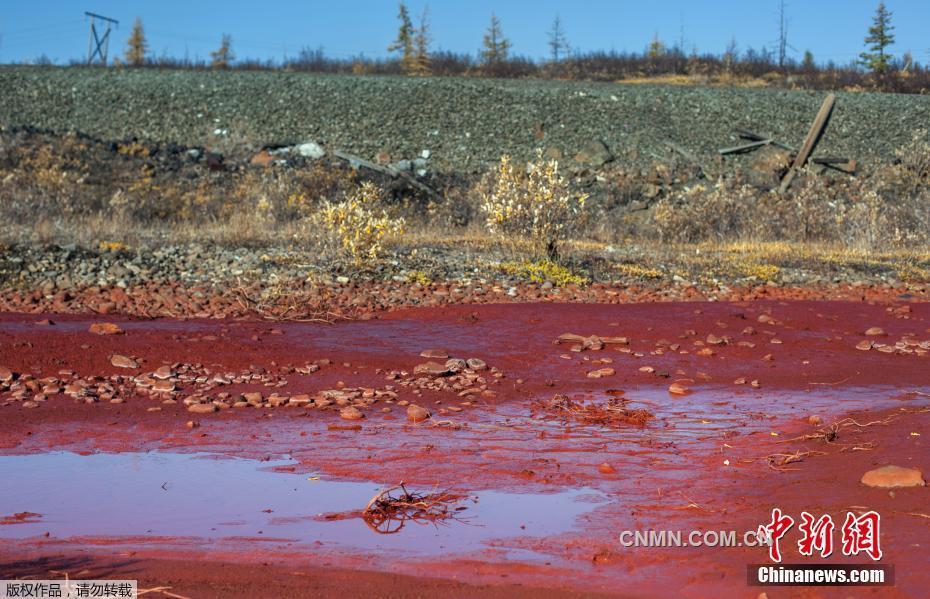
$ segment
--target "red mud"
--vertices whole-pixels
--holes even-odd
[[[0,366],[41,378],[69,368],[80,375],[116,375],[110,354],[133,356],[146,373],[166,363],[198,363],[228,370],[302,365],[325,357],[333,362],[310,375],[289,375],[285,393],[312,393],[344,383],[347,387],[385,385],[377,370],[413,370],[423,349],[440,347],[457,357],[479,357],[505,374],[489,395],[456,413],[460,398],[448,392],[399,390],[401,398],[431,408],[434,418],[416,425],[407,422],[401,407],[376,403],[359,422],[347,423],[333,410],[239,408],[200,416],[149,397],[89,405],[59,395],[30,410],[0,394],[0,449],[5,457],[57,450],[76,452],[203,452],[249,459],[290,457],[293,480],[407,482],[421,488],[447,488],[468,494],[486,492],[527,493],[527,510],[513,507],[514,520],[528,520],[525,534],[507,534],[458,551],[454,546],[410,555],[390,549],[351,550],[327,538],[260,538],[256,531],[208,540],[187,535],[85,537],[13,535],[20,523],[0,528],[0,576],[45,575],[50,568],[135,579],[188,596],[307,596],[317,594],[381,595],[547,596],[538,589],[640,596],[799,596],[850,596],[853,589],[748,587],[745,565],[768,561],[765,548],[624,548],[617,541],[622,530],[755,530],[777,506],[798,520],[802,511],[833,516],[838,530],[847,511],[877,510],[882,517],[883,562],[896,566],[896,586],[866,589],[869,595],[919,597],[930,583],[925,547],[930,525],[927,487],[885,490],[859,484],[862,473],[884,463],[930,470],[926,441],[930,432],[930,357],[913,344],[891,352],[855,349],[864,340],[892,346],[901,339],[930,340],[930,304],[785,301],[612,305],[550,304],[459,306],[389,312],[377,320],[326,325],[215,320],[143,321],[111,318],[126,334],[101,336],[87,332],[94,317],[9,314],[0,316]],[[643,427],[584,424],[539,409],[539,402],[560,393],[578,401],[606,401],[608,390],[623,390],[631,408],[645,408],[656,416]],[[532,497],[584,487],[602,498],[564,531],[534,535]],[[575,353],[553,341],[562,333],[629,338],[629,344]],[[835,555],[825,560],[798,556],[796,526],[781,543],[786,563],[865,563],[869,558]],[[8,505],[0,494],[0,518],[41,510],[27,505]],[[844,424],[831,439],[796,439],[836,422]],[[687,396],[666,392],[674,380],[686,381]],[[607,366],[616,374],[591,379],[587,373]],[[361,497],[345,510],[361,509],[370,497]],[[882,327],[883,336],[865,336],[871,327]],[[807,423],[811,415],[822,417],[823,426]]]

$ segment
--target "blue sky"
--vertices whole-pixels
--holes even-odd
[[[390,0],[306,0],[300,1],[208,0],[3,0],[0,4],[0,62],[31,60],[43,54],[60,63],[86,55],[88,25],[83,16],[85,9],[121,20],[111,43],[111,56],[122,51],[135,17],[141,17],[153,53],[204,58],[217,46],[222,33],[230,33],[237,56],[265,59],[296,55],[301,47],[323,47],[327,55],[383,57],[396,31],[397,2]],[[778,0],[577,0],[573,2],[554,0],[412,0],[407,3],[414,15],[429,4],[435,49],[475,53],[492,11],[498,15],[516,53],[536,58],[548,56],[546,33],[558,13],[572,46],[580,50],[641,51],[655,34],[673,46],[683,34],[688,51],[721,53],[733,37],[741,50],[776,45]],[[844,65],[857,57],[876,5],[876,0],[787,0],[790,44],[797,50],[788,53],[799,59],[804,50],[811,49],[818,61],[832,60]],[[891,52],[898,55],[910,49],[917,61],[930,64],[930,0],[889,0],[897,41]]]

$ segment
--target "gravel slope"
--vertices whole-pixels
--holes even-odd
[[[208,72],[32,67],[0,67],[0,124],[29,125],[56,130],[76,130],[107,139],[137,137],[185,144],[243,148],[312,140],[370,158],[384,150],[394,159],[418,157],[424,149],[430,150],[432,167],[463,172],[481,171],[503,153],[528,158],[537,147],[557,148],[570,157],[594,140],[602,139],[619,159],[641,165],[672,155],[665,141],[675,141],[705,160],[712,160],[717,148],[733,143],[733,129],[739,127],[774,136],[785,143],[799,145],[825,94],[819,92],[681,87],[508,80],[338,76],[276,72]],[[909,139],[912,129],[930,123],[930,98],[897,94],[840,93],[834,117],[818,155],[845,155],[867,163],[893,158],[893,150]],[[538,140],[533,128],[542,123],[546,135]],[[229,131],[215,136],[216,129]]]

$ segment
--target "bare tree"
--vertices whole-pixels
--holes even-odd
[[[723,56],[724,67],[727,73],[731,72],[732,68],[735,64],[738,58],[738,53],[739,51],[737,42],[735,37],[732,37],[725,50]]]
[[[431,37],[429,31],[429,7],[427,4],[420,15],[419,24],[415,31],[414,42],[414,58],[412,67],[412,74],[423,76],[430,74],[430,52],[429,48],[431,41]]]
[[[778,63],[780,69],[785,67],[786,53],[788,46],[788,35],[787,22],[785,10],[785,4],[784,0],[780,0],[779,6],[778,21],[779,34],[777,43]]]
[[[549,40],[548,44],[551,50],[551,54],[553,62],[558,63],[562,57],[567,56],[570,50],[569,42],[562,26],[560,17],[557,13],[551,29],[549,33]]]

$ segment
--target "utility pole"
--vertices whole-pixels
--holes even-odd
[[[88,48],[88,55],[87,64],[90,65],[94,63],[94,59],[99,56],[101,66],[107,66],[107,61],[109,38],[111,31],[111,26],[115,26],[118,28],[119,21],[90,12],[85,12],[84,15],[90,19],[90,30]],[[97,26],[97,21],[101,21],[101,27],[106,26],[102,36],[98,34]]]

